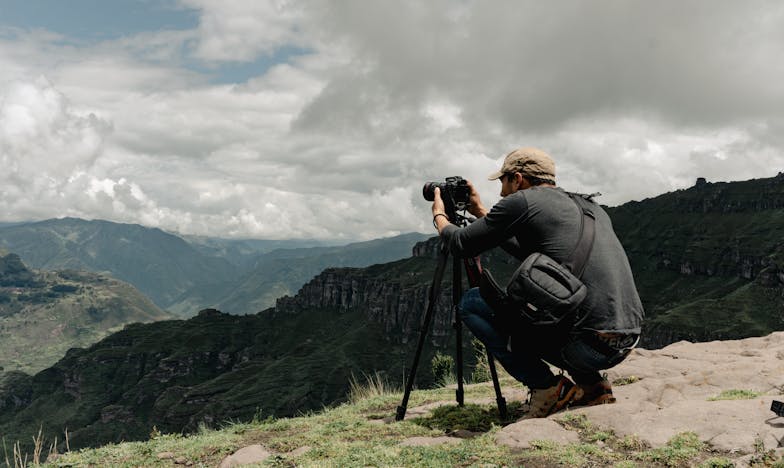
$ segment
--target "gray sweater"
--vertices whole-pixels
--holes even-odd
[[[453,254],[459,257],[472,257],[499,245],[520,260],[535,252],[541,252],[560,262],[566,261],[577,243],[582,215],[577,206],[562,189],[550,187],[534,187],[506,196],[494,206],[487,215],[462,228],[451,224],[442,230],[441,236]],[[593,209],[596,219],[594,245],[581,278],[588,288],[587,296],[578,313],[578,328],[606,332],[640,334],[644,313],[626,254],[615,234],[609,216],[598,204],[593,203]]]

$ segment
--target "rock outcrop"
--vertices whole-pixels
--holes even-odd
[[[275,308],[276,313],[294,314],[311,309],[335,308],[344,311],[351,309],[361,310],[368,319],[382,325],[387,339],[404,343],[417,336],[421,327],[421,322],[429,303],[429,292],[440,245],[440,240],[436,237],[416,244],[413,249],[413,256],[418,268],[405,267],[410,270],[402,275],[379,275],[378,269],[332,268],[325,270],[302,287],[294,297],[286,296],[277,300]],[[441,284],[430,336],[433,341],[442,345],[451,332],[453,316],[451,294],[451,269],[447,268]],[[385,266],[393,270],[396,262]]]
[[[633,436],[654,447],[660,447],[678,433],[692,432],[716,449],[726,453],[753,454],[762,446],[766,449],[778,449],[784,436],[784,421],[770,410],[772,400],[783,400],[784,370],[784,332],[777,332],[765,337],[701,343],[678,342],[659,350],[638,349],[624,362],[609,371],[609,378],[616,382],[614,393],[618,400],[617,404],[580,408],[549,416],[550,420],[558,420],[568,413],[585,415],[592,423],[612,430],[618,437]],[[503,428],[498,435],[499,442],[523,449],[529,441],[525,436],[538,428],[541,422],[537,420],[526,420]]]

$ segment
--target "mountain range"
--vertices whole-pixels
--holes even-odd
[[[277,297],[293,293],[308,280],[327,266],[362,266],[395,260],[409,256],[412,245],[427,236],[414,233],[390,238],[338,246],[326,246],[317,241],[233,240],[188,236],[183,237],[154,228],[96,220],[90,221],[72,218],[64,218],[38,222],[0,226],[0,246],[18,255],[32,268],[51,270],[71,269],[105,273],[133,285],[160,307],[184,317],[191,317],[201,308],[218,307],[227,312],[238,314],[254,313],[273,305]]]
[[[32,268],[50,270],[70,269],[105,273],[132,284],[146,295],[159,307],[167,308],[177,303],[180,297],[195,288],[216,293],[239,279],[240,273],[227,259],[202,254],[183,239],[158,229],[97,220],[89,221],[72,218],[64,218],[11,226],[0,229],[0,246],[20,256],[24,262]]]

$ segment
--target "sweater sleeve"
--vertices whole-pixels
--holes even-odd
[[[442,240],[448,245],[452,254],[458,257],[471,257],[500,245],[515,235],[515,228],[525,221],[528,208],[524,193],[521,191],[504,198],[495,205],[487,215],[464,227],[459,227],[452,224],[445,227],[441,233]]]

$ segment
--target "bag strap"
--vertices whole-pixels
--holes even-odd
[[[593,248],[595,233],[595,215],[591,209],[582,205],[577,199],[578,195],[585,200],[585,197],[568,192],[566,192],[577,206],[581,214],[580,231],[578,241],[570,256],[563,264],[566,267],[576,276],[580,278],[584,271],[589,256]]]

